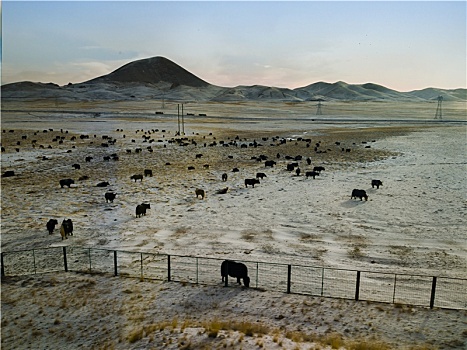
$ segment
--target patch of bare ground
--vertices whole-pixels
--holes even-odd
[[[6,278],[2,280],[2,349],[86,348],[91,349],[201,349],[224,348],[240,349],[251,348],[284,349],[460,349],[467,343],[466,311],[427,309],[409,306],[372,303],[287,294],[235,287],[209,286],[171,282],[151,281],[101,275],[87,275],[72,273],[60,273]]]

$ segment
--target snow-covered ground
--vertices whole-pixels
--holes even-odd
[[[186,126],[189,145],[183,147],[167,141],[173,137],[177,127],[173,120],[132,118],[39,118],[29,116],[29,122],[20,123],[13,117],[2,123],[2,145],[7,149],[2,155],[2,172],[14,169],[16,176],[2,179],[2,251],[66,245],[256,261],[272,262],[389,272],[465,278],[467,269],[466,213],[467,209],[466,148],[466,128],[464,124],[414,125],[391,125],[386,127],[378,123],[330,124],[276,119],[270,123],[252,119],[238,125],[232,119],[208,123],[192,122]],[[287,297],[268,292],[251,291],[264,307],[260,318],[262,323],[276,322],[279,312],[272,301]],[[44,225],[50,218],[74,220],[74,236],[62,241],[57,230],[49,236]],[[183,296],[205,300],[224,292],[220,280],[218,287],[185,287],[191,292]],[[333,323],[329,329],[346,334],[338,320],[329,321],[329,317],[340,318],[332,313],[333,301],[312,298],[312,303],[327,305],[322,321]],[[404,344],[432,339],[427,334],[433,331],[413,324],[404,339]],[[286,170],[287,156],[302,155],[300,176]],[[99,181],[109,181],[117,196],[113,203],[105,203],[104,193],[110,189],[95,187]],[[368,313],[373,321],[379,324],[378,338],[385,339],[382,323],[387,311]],[[244,179],[254,177],[258,171],[267,175],[255,188],[245,187]],[[152,205],[146,216],[135,218],[135,206],[145,200]],[[368,202],[349,198],[353,188],[367,190]],[[251,158],[263,154],[278,162],[272,169]],[[20,302],[2,304],[2,323],[5,305],[9,317],[19,312]],[[135,182],[129,178],[147,168],[153,169],[154,176]],[[306,178],[304,173],[321,164],[326,169],[316,179]],[[465,346],[466,333],[458,333],[457,329],[448,338]],[[61,189],[57,181],[62,178],[75,178],[75,186]],[[117,138],[116,145],[102,148],[102,134]],[[465,311],[446,312],[461,322],[465,326]],[[143,143],[141,135],[151,130],[155,143]],[[340,312],[360,306],[351,302],[341,302]],[[103,155],[119,154],[119,161],[103,162]],[[195,188],[206,190],[206,199],[195,198]],[[371,179],[380,179],[384,185],[378,189],[371,187]],[[233,313],[241,312],[253,323],[254,314],[234,308]],[[241,143],[250,144],[255,139],[263,146],[240,148]],[[306,305],[308,298],[296,296],[295,305]],[[89,134],[92,138],[71,140],[71,135]],[[35,136],[44,148],[33,148],[30,142]],[[218,141],[236,142],[239,146],[222,147]],[[62,145],[50,139],[58,135],[66,137]],[[22,288],[23,282],[13,282],[4,288]],[[314,146],[321,141],[319,148],[327,153],[315,153]],[[313,139],[308,148],[300,137]],[[217,194],[216,190],[229,187],[227,194]],[[313,329],[313,320],[308,320],[303,327]],[[102,278],[82,277],[100,284]],[[88,154],[94,157],[90,164],[83,161]],[[226,183],[221,180],[221,173],[229,174]],[[408,312],[414,320],[420,310]],[[423,309],[417,322],[428,316]],[[135,147],[142,147],[142,154],[134,154]],[[80,170],[72,169],[74,162],[82,165]],[[347,332],[354,338],[359,334],[358,330]],[[33,277],[25,286],[38,284]],[[229,301],[217,301],[224,309]],[[89,176],[88,180],[77,181],[83,175]],[[342,152],[342,148],[352,148],[350,153]],[[247,303],[243,297],[234,304]],[[15,343],[9,334],[7,344]],[[194,171],[186,170],[189,165],[196,167]],[[286,137],[286,145],[277,144]],[[448,321],[438,329],[450,326]],[[27,142],[20,138],[27,133]],[[311,157],[311,166],[304,160]],[[41,132],[49,127],[55,131]],[[383,308],[395,309],[390,304]],[[240,172],[231,172],[237,166]],[[151,145],[153,152],[146,150]]]

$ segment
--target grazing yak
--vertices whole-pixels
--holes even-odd
[[[318,172],[312,171],[306,171],[305,175],[306,177],[307,178],[311,176],[311,178],[312,176],[314,180],[315,178],[315,176],[319,176],[320,174]]]
[[[351,196],[351,199],[355,198],[360,198],[361,202],[362,201],[364,197],[367,202],[368,198],[368,195],[367,195],[365,190],[357,189],[353,189]]]
[[[110,183],[108,182],[101,182],[97,184],[96,187],[106,187],[110,185]]]
[[[321,171],[325,171],[325,168],[321,166],[315,166],[313,169],[313,171],[320,173]]]
[[[58,225],[58,221],[55,219],[51,219],[47,222],[46,226],[49,233],[50,234],[52,234],[54,230],[56,225]]]
[[[222,189],[216,191],[217,194],[226,194],[228,191],[229,187],[226,187]]]
[[[143,216],[141,215],[146,215],[146,210],[151,208],[149,203],[143,203],[141,204],[136,206],[136,216],[137,218]]]
[[[381,180],[372,180],[371,184],[373,189],[376,185],[377,189],[379,189],[379,186],[383,186],[383,184]]]
[[[202,200],[203,199],[205,198],[205,191],[202,189],[196,189],[195,192],[197,199],[200,195]]]
[[[268,160],[266,161],[265,162],[265,167],[274,167],[274,165],[278,164],[274,161],[272,160]]]
[[[222,176],[222,181],[225,181],[223,182],[227,181],[228,177],[227,173],[223,173]]]
[[[75,163],[75,164],[72,165],[72,166],[75,170],[79,170],[80,168],[80,164]]]
[[[5,171],[2,175],[1,177],[10,177],[15,176],[15,175],[14,171],[8,170],[10,171]]]
[[[239,172],[239,169],[237,168],[233,168],[232,172]]]
[[[94,158],[90,156],[86,156],[88,157],[85,157],[85,161],[88,162],[92,162],[90,161]]]
[[[256,178],[259,179],[259,178],[262,179],[265,177],[267,177],[267,175],[261,172],[257,172],[259,173],[256,173]]]
[[[64,186],[68,186],[70,189],[70,185],[75,183],[73,179],[61,179],[59,182],[62,189]]]
[[[142,183],[143,177],[144,176],[140,174],[137,174],[133,175],[129,178],[135,181],[135,184],[137,180],[140,180]]]
[[[221,270],[222,282],[228,276],[232,277],[237,278],[237,283],[241,285],[240,279],[243,279],[244,287],[249,287],[250,282],[250,278],[248,276],[248,270],[245,264],[229,260],[224,260],[221,265]]]
[[[61,226],[60,231],[60,232],[62,239],[67,239],[68,236],[73,235],[73,224],[71,219],[64,219]]]
[[[145,177],[148,176],[152,177],[153,175],[153,173],[151,169],[144,169],[144,175]]]
[[[250,185],[254,188],[255,183],[256,184],[260,184],[260,181],[258,179],[254,178],[255,179],[245,179],[245,187],[249,187],[247,186]]]
[[[108,203],[110,201],[112,204],[116,196],[116,193],[112,192],[106,192],[105,195],[106,203]]]

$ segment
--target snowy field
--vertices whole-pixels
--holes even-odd
[[[100,118],[87,115],[35,112],[31,114],[16,112],[2,114],[2,147],[2,173],[13,169],[15,176],[2,179],[2,251],[60,246],[101,248],[131,251],[316,266],[383,272],[466,278],[467,265],[466,220],[467,203],[466,154],[466,126],[459,117],[457,123],[374,123],[369,116],[361,116],[366,120],[344,123],[280,118],[288,106],[283,108],[268,122],[251,115],[239,122],[233,118],[205,119],[186,119],[185,130],[188,143],[185,147],[170,141],[178,128],[175,118],[109,115]],[[44,227],[50,218],[74,220],[74,235],[62,242],[58,226],[51,236]],[[285,166],[293,161],[287,157],[301,155],[299,176]],[[151,206],[146,216],[135,218],[135,206],[148,201]],[[153,169],[154,176],[136,182],[130,179],[131,175],[143,173],[143,169]],[[258,171],[267,175],[253,188],[244,184],[245,178],[254,178]],[[353,188],[366,190],[369,201],[349,198]],[[304,177],[305,172],[318,165],[326,168],[316,179]],[[271,168],[252,158],[264,155],[278,163]],[[465,345],[466,335],[454,332],[448,338]],[[105,203],[104,194],[111,189],[118,195],[113,203]],[[72,178],[76,181],[70,188],[60,188],[59,179]],[[116,144],[102,148],[103,135],[117,139]],[[384,185],[378,189],[372,188],[371,179],[380,179]],[[196,198],[195,188],[205,189],[205,199]],[[116,153],[119,161],[104,161],[102,157]],[[95,187],[101,180],[110,182],[109,188]],[[142,134],[154,138],[154,143],[143,142]],[[32,138],[45,148],[32,147]],[[465,311],[453,317],[460,317],[465,326]],[[404,343],[417,342],[408,334]],[[51,139],[64,136],[62,145]],[[94,158],[89,164],[84,161],[86,155]],[[228,173],[228,181],[220,180],[223,173]],[[255,140],[263,145],[255,148],[251,145]],[[352,338],[364,333],[352,330]],[[80,139],[79,135],[91,135],[91,139]],[[216,194],[227,186],[227,194]],[[332,329],[346,333],[335,324]],[[222,146],[221,141],[237,145]],[[143,148],[141,153],[134,153],[137,147]],[[263,322],[274,315],[262,316]],[[81,170],[72,169],[79,162]],[[220,275],[217,267],[212,275]],[[79,181],[84,174],[90,178]],[[6,287],[20,286],[19,282]],[[240,172],[231,172],[235,166]]]

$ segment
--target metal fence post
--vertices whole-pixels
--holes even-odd
[[[325,270],[323,266],[322,271],[321,287],[321,296],[323,296],[324,290],[324,274]]]
[[[140,266],[141,264],[140,270],[141,268],[140,274],[140,278],[143,279],[143,253],[140,253]]]
[[[168,266],[167,264],[168,274],[168,280],[170,283],[171,279],[171,268],[170,255],[167,255],[167,260]]]
[[[117,255],[117,251],[112,252],[114,253],[114,276],[117,276],[118,274],[118,270]]]
[[[196,282],[198,285],[199,281],[199,270],[198,261],[198,257],[196,257]]]
[[[394,277],[394,282],[393,297],[393,305],[395,302],[395,298],[396,288],[397,274],[395,274]]]
[[[357,271],[356,287],[355,296],[355,300],[357,301],[359,300],[359,296],[360,280],[360,273],[361,275],[360,271]]]
[[[430,304],[430,308],[433,309],[434,305],[435,297],[436,285],[437,281],[437,277],[434,276],[433,278],[432,285],[431,293]]]
[[[63,246],[63,254],[64,264],[64,268],[65,272],[68,272],[67,260],[66,247],[67,246]]]
[[[257,261],[256,266],[256,284],[255,288],[258,288],[259,276],[259,264]]]
[[[4,255],[2,251],[1,253],[1,277],[5,277],[4,261]]]
[[[291,266],[289,263],[288,267],[287,276],[287,294],[290,294],[291,290]]]
[[[91,274],[92,269],[91,256],[91,250],[89,247],[88,251],[89,265],[89,271]]]
[[[34,270],[34,274],[36,274],[36,270],[35,257],[35,251],[34,249],[32,250],[33,256],[33,260]]]
[[[227,287],[228,287],[228,276],[229,266],[229,262],[230,261],[226,260],[226,271],[222,271],[225,272],[225,277],[224,286]],[[222,264],[221,267],[222,269]]]

